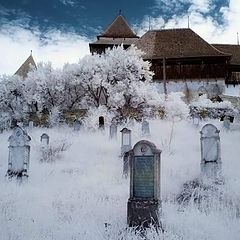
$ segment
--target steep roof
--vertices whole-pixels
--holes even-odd
[[[97,37],[103,37],[120,38],[135,38],[137,37],[135,33],[132,31],[124,17],[121,15],[120,15],[116,17],[112,23],[111,23],[103,34]]]
[[[34,60],[32,56],[32,53],[27,59],[20,67],[16,72],[15,75],[18,75],[24,78],[26,78],[28,73],[32,70],[32,68],[38,69],[37,68],[37,67]]]
[[[230,59],[230,64],[235,65],[240,65],[240,45],[223,44],[212,44],[214,47],[221,51],[225,53],[231,54],[232,56],[231,61]]]
[[[177,29],[155,30],[151,30],[144,34],[140,39],[135,42],[135,45],[145,53],[144,59],[157,59],[165,57],[166,58],[187,58],[196,57],[219,56],[231,56],[228,54],[226,54],[218,50],[204,40],[192,30],[188,28],[184,28],[182,29]]]

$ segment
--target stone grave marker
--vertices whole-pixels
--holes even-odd
[[[150,137],[150,133],[149,122],[147,120],[143,120],[142,123],[142,136],[148,137],[149,135]]]
[[[29,167],[30,150],[30,146],[29,144],[31,140],[30,136],[27,133],[24,129],[20,127],[16,127],[13,132],[13,134],[9,137],[8,142],[9,140],[9,148],[8,167],[7,176],[12,177],[14,176],[19,177],[28,176],[27,171]]]
[[[80,120],[75,120],[74,123],[73,128],[74,126],[74,131],[80,131],[81,128],[81,124]]]
[[[50,137],[45,133],[44,132],[41,136],[40,140],[41,142],[41,161],[48,161],[49,159],[49,141]]]
[[[99,118],[99,129],[104,129],[104,118],[105,117],[101,116]]]
[[[121,142],[121,156],[124,156],[125,152],[127,152],[132,148],[131,143],[131,130],[130,130],[127,128],[123,128],[120,132],[122,133]]]
[[[29,130],[32,130],[34,126],[34,125],[33,121],[30,121],[29,124]]]
[[[229,130],[230,128],[230,120],[228,116],[225,116],[223,120],[223,125],[226,130]]]
[[[160,226],[159,216],[160,198],[160,163],[161,151],[157,149],[155,145],[148,141],[142,140],[135,144],[132,150],[129,151],[130,173],[130,197],[128,201],[127,219],[129,227],[148,227],[151,225],[158,227]]]
[[[198,113],[193,113],[192,117],[193,123],[194,126],[198,127],[200,122],[200,118]]]
[[[219,130],[213,125],[211,124],[206,124],[202,129],[200,132],[201,136],[201,171],[202,175],[212,179],[221,177],[220,176],[221,166],[221,155]]]
[[[113,122],[110,126],[110,133],[109,138],[112,139],[116,139],[117,137],[117,125],[114,123]]]

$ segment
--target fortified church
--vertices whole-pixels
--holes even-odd
[[[144,52],[143,59],[151,62],[154,73],[154,79],[160,81],[166,78],[167,81],[179,81],[183,80],[200,81],[208,81],[223,80],[228,84],[238,84],[240,81],[240,45],[216,44],[210,44],[189,28],[174,29],[152,30],[147,31],[140,39],[132,30],[123,16],[119,14],[102,35],[97,36],[97,41],[89,44],[91,54],[92,53],[102,53],[107,48],[122,44],[125,49],[132,44]]]
[[[125,50],[132,44],[144,52],[143,59],[151,62],[154,73],[154,80],[160,83],[166,80],[167,83],[182,82],[189,82],[198,83],[202,82],[209,83],[220,81],[227,84],[240,84],[240,45],[218,44],[210,44],[189,28],[150,30],[145,33],[142,37],[137,36],[130,27],[125,18],[119,14],[101,35],[97,36],[97,41],[89,43],[90,53],[104,53],[106,49],[114,46],[123,45]],[[18,70],[14,73],[26,78],[28,71],[33,67],[37,67],[31,54]]]

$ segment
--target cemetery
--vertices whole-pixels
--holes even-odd
[[[143,119],[148,123],[144,130],[142,122],[128,123],[118,123],[109,120],[103,115],[95,115],[96,129],[92,130],[83,123],[79,126],[79,122],[75,121],[76,125],[61,125],[50,128],[45,128],[34,126],[19,127],[1,132],[0,183],[1,194],[0,203],[0,223],[1,227],[0,239],[23,239],[26,235],[28,239],[164,239],[227,239],[236,239],[240,231],[240,196],[239,171],[240,167],[239,156],[240,123],[234,122],[227,131],[223,122],[216,120],[199,120],[197,126],[191,118],[166,120],[157,119]]]

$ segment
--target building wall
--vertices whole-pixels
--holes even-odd
[[[166,80],[195,80],[203,79],[207,80],[223,78],[225,79],[227,76],[227,66],[226,59],[183,59],[182,60],[178,59],[167,59],[165,67],[166,71]],[[163,61],[158,59],[159,60],[149,60],[153,63],[151,69],[155,74],[154,79],[156,80],[163,79]]]

